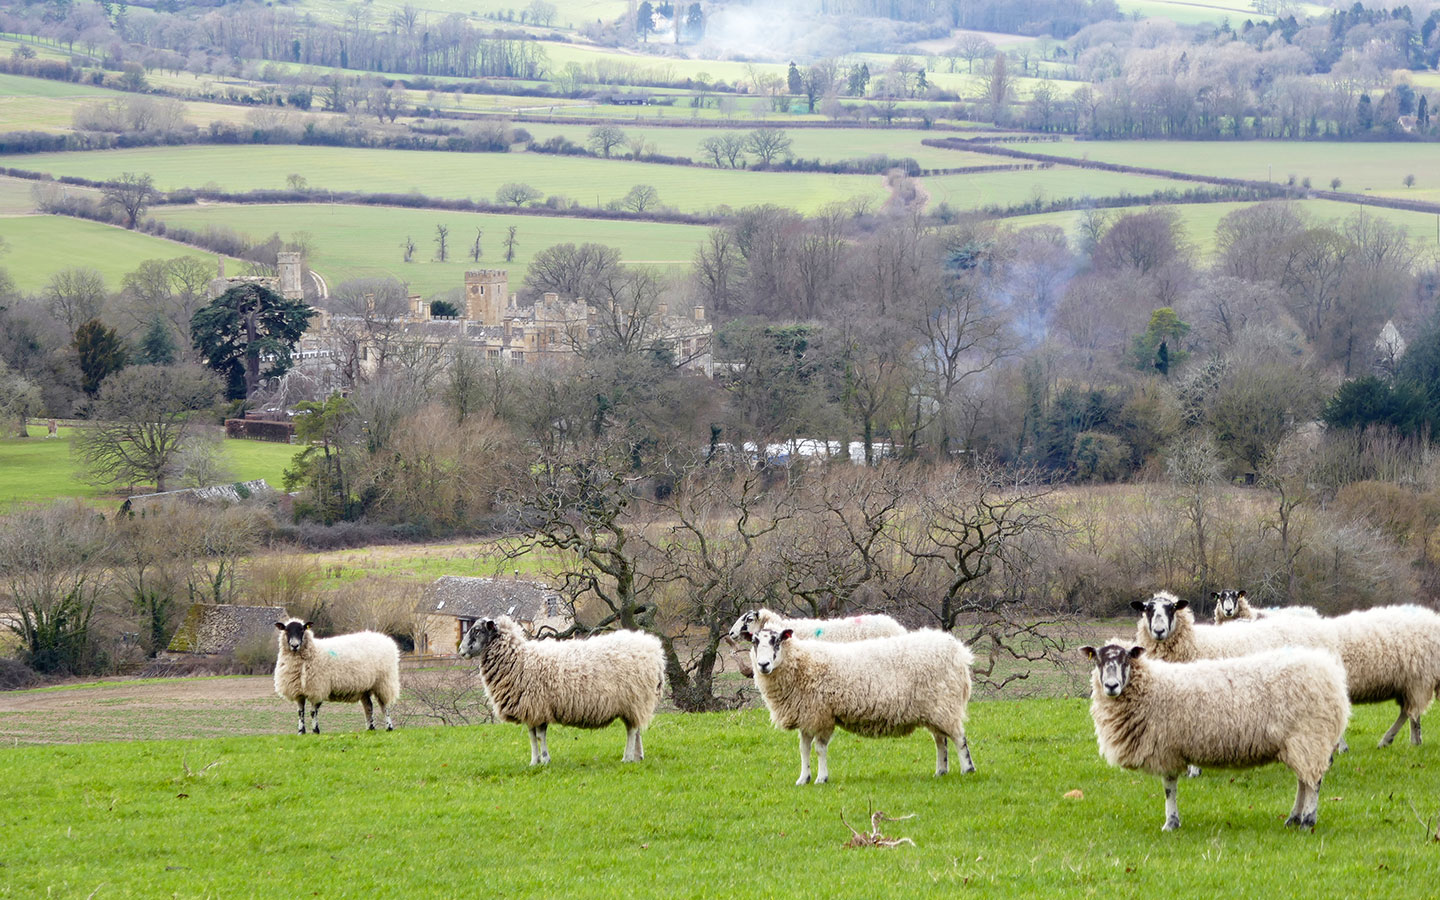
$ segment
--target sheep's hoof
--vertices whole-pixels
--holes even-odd
[[[1301,816],[1290,815],[1285,822],[1286,826],[1314,829],[1317,822],[1317,818],[1316,814],[1312,813]]]
[[[393,725],[394,724],[387,724],[385,731],[394,731],[395,729]]]
[[[807,775],[800,778],[795,782],[795,786],[804,786],[809,783],[809,776]]]
[[[1199,777],[1202,773],[1201,768],[1192,765],[1187,767],[1186,776],[1188,778],[1192,778]]]
[[[1178,816],[1174,817],[1168,817],[1161,831],[1174,831],[1179,829],[1180,823]]]
[[[367,730],[372,731],[376,730],[375,724],[371,723],[367,725]]]
[[[972,774],[976,772],[976,768],[972,762],[962,767],[962,774]]]

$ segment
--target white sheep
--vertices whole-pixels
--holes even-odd
[[[749,678],[754,674],[749,665],[749,650],[750,636],[765,628],[775,630],[792,629],[800,638],[844,642],[849,642],[873,638],[894,636],[906,633],[906,629],[890,616],[882,614],[866,614],[834,619],[789,618],[767,608],[745,612],[736,621],[727,635],[730,644],[736,651],[736,661],[742,674]]]
[[[1298,777],[1296,802],[1285,824],[1310,828],[1316,824],[1319,785],[1330,764],[1333,749],[1345,729],[1350,711],[1344,669],[1331,653],[1320,649],[1290,647],[1237,658],[1174,664],[1146,657],[1144,649],[1112,642],[1098,649],[1087,645],[1080,650],[1093,661],[1091,713],[1101,755],[1113,765],[1157,775],[1163,779],[1166,811],[1164,830],[1175,830],[1180,824],[1177,800],[1178,776],[1189,764],[1243,769],[1279,760]]]
[[[1255,607],[1250,604],[1244,590],[1226,590],[1211,593],[1214,603],[1213,624],[1223,624],[1230,621],[1253,621],[1260,618],[1295,615],[1310,618],[1319,618],[1319,613],[1315,608],[1307,606],[1273,607]]]
[[[1400,704],[1400,716],[1378,743],[1381,748],[1390,745],[1402,724],[1410,720],[1412,744],[1421,744],[1420,716],[1429,708],[1440,685],[1440,613],[1414,605],[1379,607],[1334,618],[1276,617],[1260,619],[1240,629],[1196,624],[1186,602],[1162,591],[1148,601],[1131,604],[1142,613],[1137,632],[1138,643],[1155,656],[1173,662],[1232,657],[1281,646],[1310,646],[1329,650],[1339,656],[1345,668],[1352,703],[1371,703],[1395,700]]]
[[[899,737],[921,726],[931,731],[937,748],[936,776],[949,772],[948,738],[960,752],[963,772],[975,771],[964,729],[971,689],[972,652],[953,636],[934,630],[920,630],[897,636],[844,643],[796,639],[794,629],[766,629],[752,636],[752,662],[758,686],[776,728],[798,729],[801,766],[797,786],[810,781],[810,750],[812,739],[817,747],[818,767],[816,785],[828,781],[827,747],[837,727],[864,737]]]
[[[369,631],[316,639],[311,629],[312,623],[293,618],[275,624],[278,631],[278,653],[274,676],[275,691],[282,697],[299,703],[299,734],[306,734],[305,709],[307,700],[311,703],[313,732],[319,734],[318,712],[323,701],[360,702],[364,710],[369,731],[376,729],[372,699],[380,704],[387,731],[395,729],[387,708],[400,696],[399,651],[394,640],[383,634]]]
[[[464,658],[478,658],[484,686],[499,720],[526,724],[531,740],[531,766],[549,764],[547,726],[552,723],[584,728],[601,728],[620,718],[628,731],[622,762],[640,761],[645,757],[641,732],[647,727],[660,700],[664,679],[664,656],[659,638],[639,631],[619,631],[576,641],[530,640],[519,626],[507,616],[477,621],[464,636],[459,651]]]

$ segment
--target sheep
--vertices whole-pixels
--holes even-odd
[[[890,616],[881,614],[864,614],[851,617],[831,619],[788,618],[767,608],[748,611],[739,617],[727,635],[727,640],[736,651],[736,662],[742,674],[749,678],[754,674],[749,665],[749,635],[765,628],[776,630],[790,628],[803,638],[843,642],[849,642],[878,637],[889,637],[906,633],[906,629]]]
[[[552,723],[584,728],[602,728],[620,718],[628,731],[622,762],[636,762],[645,758],[641,733],[648,725],[660,700],[664,679],[664,660],[661,642],[655,635],[626,630],[575,641],[530,641],[520,626],[507,616],[478,620],[464,636],[459,651],[462,658],[478,658],[486,692],[500,721],[525,724],[529,730],[532,766],[549,764],[547,728]]]
[[[1091,710],[1100,754],[1112,765],[1158,775],[1163,779],[1166,815],[1163,831],[1180,828],[1177,800],[1178,776],[1190,764],[1246,769],[1279,760],[1291,769],[1298,779],[1296,801],[1285,825],[1313,828],[1317,820],[1319,787],[1350,714],[1345,671],[1332,653],[1321,649],[1289,647],[1236,658],[1173,664],[1146,656],[1144,647],[1127,647],[1113,641],[1102,647],[1083,646],[1080,651],[1093,661]]]
[[[379,701],[387,732],[395,729],[387,708],[400,696],[399,651],[394,640],[383,634],[367,631],[326,638],[315,638],[310,622],[292,618],[274,623],[278,632],[278,653],[274,676],[275,692],[283,698],[298,702],[298,733],[306,734],[305,709],[307,700],[311,703],[313,732],[319,734],[318,712],[323,701],[360,702],[365,712],[368,730],[376,729],[372,700]]]
[[[934,630],[920,630],[897,636],[844,643],[795,639],[795,629],[765,629],[751,637],[756,682],[776,728],[798,730],[801,767],[796,786],[810,782],[810,748],[813,739],[817,748],[818,768],[815,784],[828,782],[828,745],[837,726],[863,737],[904,737],[920,726],[932,731],[937,751],[936,776],[949,772],[948,739],[958,747],[964,773],[975,771],[964,729],[971,689],[972,652],[953,636]]]
[[[1320,613],[1312,607],[1306,606],[1276,607],[1263,608],[1251,606],[1244,590],[1226,590],[1211,593],[1214,604],[1213,620],[1216,625],[1236,620],[1251,621],[1266,617],[1292,615],[1318,619]]]
[[[1145,602],[1137,601],[1131,605],[1142,613],[1137,632],[1138,643],[1156,657],[1175,662],[1231,657],[1286,645],[1320,647],[1339,655],[1345,669],[1352,703],[1372,703],[1395,699],[1401,708],[1397,720],[1379,741],[1378,747],[1388,747],[1407,718],[1411,727],[1411,744],[1421,744],[1420,718],[1430,706],[1440,685],[1440,613],[1414,605],[1379,607],[1334,618],[1276,617],[1261,619],[1240,629],[1196,624],[1186,602],[1164,591]]]

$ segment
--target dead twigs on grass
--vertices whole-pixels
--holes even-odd
[[[894,838],[884,835],[879,828],[880,822],[896,822],[913,818],[914,814],[897,817],[889,817],[882,811],[874,810],[872,803],[870,815],[871,830],[867,833],[859,832],[851,826],[845,818],[843,809],[841,813],[842,823],[851,831],[852,837],[844,844],[845,848],[873,847],[890,848],[906,845],[915,846],[914,841],[907,837]]]

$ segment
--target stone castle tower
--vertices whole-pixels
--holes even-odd
[[[279,279],[279,293],[287,299],[298,300],[305,298],[302,282],[302,253],[293,251],[282,251],[277,254],[277,267]]]
[[[486,326],[499,326],[509,302],[508,273],[504,270],[488,270],[470,270],[465,273],[465,307],[463,314],[466,319],[480,322]]]

